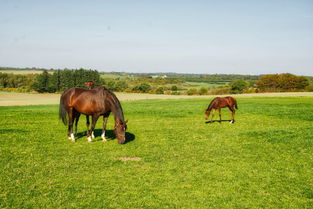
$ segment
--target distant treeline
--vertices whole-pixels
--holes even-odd
[[[57,92],[63,91],[69,88],[76,87],[85,87],[85,82],[90,80],[94,81],[96,85],[102,85],[103,83],[98,72],[94,70],[86,70],[82,69],[76,70],[70,70],[67,69],[63,70],[54,70],[53,73],[49,73],[47,70],[43,70],[41,74],[30,74],[24,75],[8,73],[0,73],[0,87],[6,89],[15,88],[19,89],[23,91],[31,91],[33,90],[41,93],[46,92],[52,93]]]
[[[246,81],[252,80],[256,81],[258,80],[260,76],[258,75],[250,75],[230,74],[190,74],[170,73],[121,73],[122,76],[122,74],[126,74],[134,76],[146,78],[150,78],[156,76],[161,77],[165,77],[168,79],[174,79],[187,82],[202,82],[209,83],[214,82],[212,83],[221,82],[221,83],[230,82],[236,80],[248,80]]]
[[[212,83],[221,82],[221,83],[230,82],[236,80],[256,81],[258,80],[260,76],[256,75],[247,75],[229,74],[213,74],[207,75],[189,74],[179,74],[173,77],[175,77],[184,80],[188,82],[208,82],[206,83],[214,82]]]
[[[284,73],[282,74],[270,74],[261,76],[259,80],[256,82],[256,86],[259,90],[264,92],[273,91],[296,91],[303,90],[310,85],[308,78],[307,78],[303,76],[298,76],[288,73]]]
[[[45,69],[42,74],[37,75],[33,84],[32,87],[35,91],[40,92],[56,92],[63,91],[70,88],[75,87],[85,87],[85,82],[90,80],[94,81],[96,85],[102,85],[102,82],[100,78],[100,74],[95,70],[88,70],[81,69],[77,70],[57,70],[52,73],[54,74],[49,74]]]
[[[156,73],[158,74],[146,73],[100,73],[96,70],[76,69],[53,70],[53,69],[48,70],[39,68],[26,68],[22,69],[14,68],[0,68],[0,90],[29,92],[30,91],[36,91],[41,93],[48,92],[52,93],[57,92],[61,92],[72,87],[85,87],[85,82],[91,80],[95,82],[96,86],[102,85],[113,91],[126,92],[157,93],[155,94],[186,94],[190,95],[199,94],[226,94],[247,93],[266,92],[289,91],[313,91],[312,77],[298,76],[287,73],[282,74],[256,75],[249,75],[215,74],[210,75],[198,74]],[[185,88],[190,84],[185,82],[202,83],[200,87],[196,88]],[[34,74],[26,74],[28,71]],[[21,72],[25,74],[13,74]],[[208,84],[203,86],[203,82]],[[210,86],[209,84],[214,84],[215,86]]]

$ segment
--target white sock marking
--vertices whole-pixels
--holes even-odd
[[[87,138],[88,142],[92,142],[92,140],[90,136]]]
[[[75,138],[73,133],[71,133],[71,140],[74,141],[75,141]]]
[[[102,136],[103,141],[107,141],[105,137],[105,133],[102,133],[101,138]]]
[[[94,139],[95,138],[94,133],[95,132],[92,132],[92,136],[90,136]]]

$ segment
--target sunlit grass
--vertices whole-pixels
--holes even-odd
[[[281,98],[238,98],[239,108],[236,114],[236,124],[229,124],[229,122],[205,124],[203,112],[210,101],[203,99],[173,100],[147,100],[122,102],[126,119],[129,119],[128,128],[128,138],[132,140],[124,145],[119,145],[112,135],[113,119],[110,118],[108,126],[108,142],[102,144],[100,135],[101,123],[97,125],[97,137],[94,143],[88,143],[84,135],[74,144],[66,138],[66,128],[58,119],[58,105],[9,107],[0,107],[1,172],[0,177],[0,206],[6,208],[311,208],[313,203],[313,180],[312,176],[313,154],[312,144],[313,102],[312,98],[295,97],[291,98]],[[85,118],[81,117],[79,128],[80,136],[85,132]],[[223,109],[222,119],[230,119],[230,111]]]

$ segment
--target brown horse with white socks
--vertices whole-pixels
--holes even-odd
[[[228,96],[226,97],[217,97],[212,100],[205,112],[205,119],[208,119],[211,111],[213,108],[213,111],[211,121],[212,122],[216,109],[218,109],[219,113],[220,122],[222,121],[221,116],[221,108],[223,108],[228,107],[231,112],[232,119],[230,122],[230,123],[234,123],[235,122],[234,118],[235,112],[235,108],[238,109],[237,105],[237,101],[232,97]]]
[[[87,138],[90,143],[94,136],[93,132],[97,121],[100,116],[103,116],[103,121],[102,138],[104,142],[106,141],[105,136],[105,132],[107,120],[111,112],[114,114],[115,121],[114,133],[120,144],[125,143],[125,135],[127,126],[126,125],[127,121],[125,121],[121,105],[115,94],[103,87],[97,87],[91,90],[83,88],[72,88],[65,91],[62,95],[60,100],[60,104],[59,115],[65,125],[69,124],[68,125],[68,138],[75,142],[73,131],[73,124],[74,120],[80,113],[92,116],[92,121],[91,130],[87,130]]]

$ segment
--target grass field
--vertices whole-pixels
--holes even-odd
[[[313,134],[312,130],[313,118],[313,97],[242,97],[237,99],[240,107],[236,114],[236,124],[229,124],[229,122],[205,124],[203,113],[208,103],[207,99],[155,100],[122,101],[126,119],[129,119],[127,135],[129,142],[123,145],[118,144],[112,133],[114,119],[110,118],[107,135],[111,140],[106,143],[100,141],[100,121],[95,132],[98,136],[94,143],[88,143],[83,133],[85,129],[85,120],[82,116],[79,126],[80,137],[76,143],[70,142],[66,136],[66,128],[58,119],[58,105],[20,106],[0,107],[0,147],[1,151],[0,192],[0,208],[7,208],[312,208],[313,202]],[[223,119],[230,119],[230,112],[225,109],[222,114]]]

